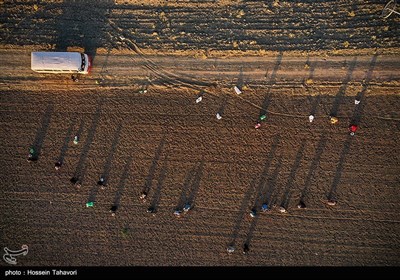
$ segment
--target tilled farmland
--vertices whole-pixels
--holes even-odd
[[[17,257],[18,266],[362,266],[398,266],[400,262],[400,142],[400,67],[399,16],[380,17],[386,1],[120,1],[60,0],[56,1],[5,1],[0,6],[0,117],[1,173],[0,204],[1,246],[16,250],[27,244],[29,253]],[[82,51],[91,55],[93,67],[88,75],[80,75],[75,83],[68,74],[41,74],[30,70],[31,51]],[[177,217],[173,212],[188,203],[193,208]],[[30,147],[35,150],[37,161],[27,161]],[[353,123],[358,129],[352,137],[348,130]],[[70,181],[73,176],[82,184],[79,188]],[[335,116],[339,122],[332,124],[328,116]],[[100,177],[105,178],[104,186],[97,185]],[[139,198],[144,190],[148,194],[145,200]],[[61,162],[61,169],[55,170],[55,162]],[[268,205],[268,211],[261,211],[262,205]],[[244,243],[250,249],[243,254]],[[115,216],[109,211],[116,205]],[[298,209],[300,201],[307,207]],[[228,247],[236,249],[229,254]]]

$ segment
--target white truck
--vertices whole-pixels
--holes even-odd
[[[90,72],[91,66],[91,59],[87,54],[78,52],[31,52],[31,69],[36,72],[43,73],[52,73],[87,74]]]

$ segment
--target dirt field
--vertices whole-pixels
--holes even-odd
[[[399,15],[383,19],[379,16],[386,1],[241,1],[124,1],[54,0],[50,1],[4,1],[0,6],[0,144],[2,149],[0,178],[3,183],[0,192],[0,246],[15,250],[26,244],[30,249],[28,255],[16,257],[20,266],[400,266],[400,66]],[[30,68],[30,53],[37,50],[84,51],[93,57],[93,71],[74,83],[69,75],[35,73]],[[181,217],[174,217],[174,210],[188,202],[195,207]],[[30,146],[38,152],[37,162],[27,162]],[[83,184],[78,190],[69,182],[76,175]],[[263,113],[267,117],[258,130],[253,126]],[[349,124],[359,125],[355,136],[349,136]],[[328,119],[329,114],[337,116],[340,122],[333,126]],[[265,213],[260,212],[261,203],[268,203],[271,210]],[[102,175],[107,186],[102,190],[96,183]],[[139,195],[144,190],[148,192],[147,201],[140,201]],[[326,199],[337,199],[337,206],[327,206]],[[111,205],[119,206],[114,217],[109,212]],[[246,242],[251,250],[245,255],[241,250]],[[56,160],[64,163],[58,172],[54,167]],[[254,206],[259,211],[253,219],[249,214]],[[155,215],[145,212],[150,205],[156,209]],[[231,255],[226,250],[230,244],[237,248]],[[296,208],[301,198],[308,208]],[[94,207],[85,207],[87,201],[94,201]],[[287,209],[286,213],[278,212],[280,205]],[[241,94],[235,94],[234,85],[241,89]],[[308,121],[309,114],[316,116],[313,122]],[[78,144],[72,143],[75,135],[79,136]]]

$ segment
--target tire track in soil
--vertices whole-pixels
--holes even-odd
[[[119,33],[122,34],[122,41],[129,49],[133,51],[145,62],[144,67],[149,70],[162,80],[162,84],[166,85],[179,86],[185,86],[189,88],[195,89],[199,89],[199,87],[206,87],[215,86],[215,84],[210,83],[206,82],[202,82],[189,76],[185,77],[181,75],[177,75],[171,72],[164,69],[155,63],[145,55],[135,43],[129,37],[126,33],[113,22],[109,19],[108,21],[111,27]],[[117,36],[121,39],[121,35]]]

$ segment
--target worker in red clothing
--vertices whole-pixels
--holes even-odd
[[[350,135],[353,136],[354,136],[356,131],[357,131],[358,127],[357,125],[353,124],[349,126]]]

